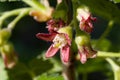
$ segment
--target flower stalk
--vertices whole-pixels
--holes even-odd
[[[120,53],[110,52],[98,51],[97,56],[100,57],[120,57]]]
[[[13,29],[19,20],[25,16],[27,13],[28,15],[29,10],[27,9],[23,9],[22,12],[20,12],[18,16],[10,23],[8,24],[8,28]]]
[[[120,66],[119,66],[110,58],[106,58],[106,60],[111,66],[113,70],[114,74],[114,80],[120,80]]]
[[[17,9],[10,11],[5,12],[1,14],[0,19],[0,28],[1,28],[4,20],[9,17],[17,15],[23,11],[23,10],[27,11],[28,9],[28,11],[32,9],[30,8],[19,8],[21,9]]]
[[[100,39],[102,39],[106,37],[107,37],[107,36],[111,30],[114,24],[114,22],[115,21],[111,20],[108,22],[108,26],[101,36]]]
[[[43,5],[40,3],[39,4],[37,0],[21,0],[32,7],[45,13],[47,12],[45,12],[47,8]]]

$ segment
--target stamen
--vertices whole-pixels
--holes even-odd
[[[53,47],[61,48],[67,44],[67,41],[64,35],[65,34],[57,34],[53,41],[54,44]]]

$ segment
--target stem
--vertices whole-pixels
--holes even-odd
[[[72,22],[74,25],[74,27],[76,31],[76,33],[79,32],[80,29],[79,28],[77,23],[76,14],[77,14],[76,11],[78,5],[76,4],[76,0],[72,0],[73,6],[73,18]]]
[[[68,64],[64,64],[63,74],[64,80],[77,80],[75,78],[75,74],[74,61],[71,60]]]
[[[107,62],[111,65],[114,73],[114,80],[120,80],[120,67],[110,58],[106,58]]]
[[[120,57],[120,53],[110,52],[108,52],[98,51],[97,56],[100,57]]]
[[[41,12],[45,13],[46,11],[46,7],[40,3],[36,0],[21,0],[24,2],[34,8],[41,11]]]
[[[76,80],[75,69],[74,65],[76,64],[74,64],[75,58],[73,51],[71,49],[70,53],[70,57],[69,55],[70,59],[68,63],[64,63],[63,61],[63,74],[64,80]],[[73,17],[72,18],[73,14],[72,9],[73,9],[71,0],[65,0],[66,2],[66,3],[68,10],[67,14],[68,14],[67,20],[67,24],[70,24]]]
[[[24,9],[23,9],[21,13],[19,13],[19,14],[10,24],[9,22],[8,28],[13,29],[19,20],[27,14],[28,14],[29,10],[27,9],[28,10]]]
[[[70,24],[73,18],[72,14],[73,16],[73,9],[71,0],[65,0],[68,10],[67,13],[67,24]]]
[[[50,7],[49,1],[47,0],[41,0],[40,2],[46,7]]]
[[[24,10],[30,10],[32,8],[20,8],[22,9],[17,9],[10,11],[9,11],[2,13],[2,14],[0,18],[0,29],[2,25],[4,20],[9,17],[16,15],[17,15]]]
[[[110,20],[108,24],[108,26],[101,36],[100,39],[102,39],[106,37],[107,37],[107,36],[111,30],[113,26],[114,22],[113,20]]]

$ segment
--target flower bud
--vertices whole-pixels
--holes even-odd
[[[6,67],[7,68],[11,68],[16,64],[17,60],[17,56],[14,49],[13,45],[10,43],[6,43],[8,44],[5,44],[0,48],[2,57],[4,59],[4,63]]]
[[[3,28],[5,29],[0,30],[0,46],[1,46],[6,43],[9,38],[11,34],[11,30],[7,28]]]
[[[52,18],[53,8],[48,8],[46,11],[46,12],[35,10],[30,11],[29,15],[34,17],[35,20],[39,22],[43,22],[48,20]]]

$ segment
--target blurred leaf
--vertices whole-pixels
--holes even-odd
[[[35,80],[64,80],[62,76],[58,75],[49,75],[49,76],[44,74],[43,75],[36,77]]]
[[[118,23],[120,23],[120,18],[119,14],[120,16],[120,11],[118,7],[116,6],[118,5],[116,5],[110,1],[108,0],[78,0],[82,3],[79,4],[83,3],[81,4],[88,6],[93,13],[95,13],[95,14],[100,16],[104,18],[104,19],[113,20]]]
[[[120,0],[112,0],[116,3],[120,3]]]
[[[95,58],[97,59],[89,59],[91,60],[87,59],[89,60],[84,64],[80,64],[80,62],[78,62],[77,69],[78,72],[80,73],[84,73],[84,72],[88,73],[96,71],[105,71],[106,70],[106,66],[102,66],[105,65],[105,61],[101,59]]]
[[[53,64],[48,60],[43,60],[43,58],[39,58],[41,59],[32,59],[34,60],[30,61],[29,66],[30,68],[33,72],[34,73],[37,75],[39,75],[53,68]]]
[[[94,48],[98,48],[96,49],[103,51],[108,51],[111,46],[111,42],[107,39],[103,39],[99,42],[98,40],[93,40],[92,42],[93,46],[97,46]]]
[[[50,60],[53,64],[53,68],[51,69],[49,73],[60,72],[62,71],[62,67],[61,62],[54,58],[51,58]]]
[[[8,80],[8,75],[6,70],[5,69],[4,63],[2,59],[0,57],[0,80]]]
[[[17,65],[13,68],[9,70],[8,70],[10,78],[10,80],[32,80],[30,75],[28,71],[29,71],[28,68],[24,65],[26,64],[21,63],[17,63],[19,64],[15,64]]]

